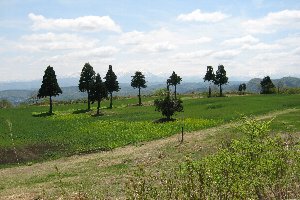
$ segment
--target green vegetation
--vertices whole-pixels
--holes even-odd
[[[145,88],[147,87],[145,77],[142,73],[143,72],[137,71],[136,71],[134,76],[132,76],[131,85],[134,88],[138,88],[138,93],[139,103],[138,105],[142,106],[141,99],[141,88]]]
[[[40,98],[44,98],[48,96],[49,96],[50,104],[49,114],[52,114],[52,97],[54,97],[60,94],[62,94],[62,91],[57,82],[55,72],[53,69],[53,67],[48,66],[43,77],[43,79],[41,87],[38,92],[37,97]]]
[[[102,106],[103,116],[97,117],[92,116],[95,112],[95,107],[89,112],[82,110],[83,104],[57,105],[53,116],[45,115],[43,106],[32,106],[3,109],[0,110],[0,138],[1,164],[9,163],[35,161],[79,153],[93,152],[99,150],[107,150],[130,144],[137,144],[141,142],[162,138],[180,132],[182,125],[186,133],[187,132],[198,130],[218,125],[231,120],[239,118],[241,114],[250,115],[255,115],[267,113],[271,111],[299,107],[300,103],[299,95],[244,96],[221,98],[197,98],[188,95],[181,97],[185,109],[183,113],[176,115],[177,121],[165,124],[155,124],[151,123],[161,117],[153,105],[154,98],[147,97],[144,101],[146,106],[141,107],[131,106],[136,103],[134,98],[117,100],[115,104],[115,109],[109,110],[109,101],[103,101]],[[17,155],[15,157],[14,148],[16,147]],[[12,125],[10,130],[8,124]]]
[[[299,144],[296,139],[285,135],[272,136],[269,131],[271,121],[263,122],[246,118],[238,128],[243,136],[239,139],[234,139],[227,145],[214,154],[198,160],[187,160],[185,164],[181,165],[178,171],[164,174],[160,176],[148,175],[142,170],[130,184],[128,194],[130,199],[298,199],[300,196],[299,183],[300,185],[300,159]]]

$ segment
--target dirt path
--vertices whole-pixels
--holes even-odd
[[[67,172],[76,172],[77,176],[79,179],[83,177],[93,169],[102,171],[111,166],[116,166],[130,161],[132,166],[142,163],[150,167],[163,164],[159,162],[165,162],[169,160],[174,160],[175,152],[170,152],[165,149],[169,146],[178,146],[179,134],[170,137],[144,143],[139,146],[128,146],[110,151],[106,152],[101,152],[84,155],[77,155],[46,162],[34,164],[30,166],[24,166],[2,169],[0,169],[0,183],[7,183],[8,187],[4,184],[0,185],[0,199],[33,199],[41,190],[53,187],[54,186],[48,186],[47,180],[34,183],[29,181],[37,177],[48,177],[50,173],[55,173],[55,166],[57,166],[62,173]],[[195,151],[194,146],[206,137],[211,136],[225,129],[233,126],[237,122],[232,122],[219,126],[195,132],[189,133],[184,136],[185,146],[181,147]],[[288,109],[286,110],[278,111],[256,117],[257,119],[261,120],[275,117],[282,114],[298,111],[298,109]],[[161,161],[161,157],[165,157],[165,159]],[[53,180],[48,182],[52,184]],[[103,175],[107,175],[104,171]],[[173,149],[170,151],[177,151]],[[113,180],[106,180],[109,182]]]

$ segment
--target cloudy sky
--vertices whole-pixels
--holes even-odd
[[[83,0],[0,0],[0,81],[7,81],[40,79],[43,75],[45,68],[49,65],[53,66],[58,77],[78,76],[84,64],[88,62],[104,77],[110,63],[117,75],[138,70],[155,74],[171,74],[173,70],[183,77],[198,76],[200,81],[204,77],[207,65],[211,65],[216,69],[219,64],[223,64],[229,77],[242,80],[269,75],[273,78],[285,76],[295,76],[300,77],[300,0],[292,0],[191,0]]]

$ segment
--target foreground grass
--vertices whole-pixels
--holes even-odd
[[[215,153],[219,148],[227,140],[238,137],[235,132],[231,132],[232,127],[226,124],[219,126],[184,135],[185,136],[183,145],[178,143],[178,136],[174,136],[160,140],[150,142],[140,146],[129,146],[112,151],[85,155],[68,157],[29,166],[24,166],[13,168],[9,168],[0,170],[0,199],[32,199],[36,198],[51,199],[76,199],[79,195],[88,197],[88,199],[108,199],[125,198],[126,192],[126,185],[135,175],[141,167],[148,173],[153,174],[162,174],[178,167],[178,164],[184,162],[187,156],[194,160],[199,159]],[[276,126],[276,119],[282,119],[292,126],[298,126],[299,122],[290,118],[284,116],[300,116],[300,109],[296,110],[287,110],[287,112],[277,112],[282,114],[270,114],[266,117],[269,119],[276,117],[271,126],[275,132],[285,131],[285,127]],[[292,132],[296,135],[300,136],[299,132]],[[58,167],[58,172],[54,168]]]
[[[183,96],[184,112],[177,115],[177,121],[165,124],[154,124],[153,121],[161,117],[160,113],[156,112],[152,104],[153,98],[147,98],[143,100],[147,106],[140,107],[132,105],[137,99],[124,99],[115,101],[115,107],[111,110],[106,108],[109,102],[104,102],[102,111],[104,115],[95,117],[93,115],[96,111],[88,112],[85,111],[86,104],[62,105],[58,105],[54,107],[55,111],[55,115],[49,116],[42,114],[49,109],[44,106],[33,106],[0,110],[0,145],[1,163],[32,162],[48,159],[58,158],[64,156],[81,153],[89,153],[95,151],[112,149],[130,144],[138,145],[141,142],[167,137],[176,133],[180,132],[183,125],[185,132],[189,132],[203,129],[215,126],[235,119],[243,115],[257,115],[267,113],[271,111],[292,108],[299,108],[300,102],[300,95],[259,95],[257,96],[240,96],[221,98],[198,98],[194,96]]]

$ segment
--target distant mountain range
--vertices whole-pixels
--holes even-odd
[[[35,81],[22,82],[0,83],[0,99],[6,99],[10,101],[15,104],[18,104],[24,102],[29,102],[34,97],[36,97],[38,89],[41,84],[41,80],[33,80]],[[54,98],[57,100],[72,100],[86,98],[86,93],[80,92],[77,86],[79,78],[73,77],[67,78],[62,78],[58,80],[63,92],[64,93]],[[177,91],[180,93],[202,92],[207,91],[208,86],[208,82],[201,82],[191,79],[189,79],[191,82],[184,81],[179,85],[177,87]],[[248,92],[259,93],[260,91],[260,81],[263,79],[255,78],[247,82],[243,81],[231,81],[223,87],[224,92],[233,91],[237,91],[239,84],[246,82]],[[142,95],[146,95],[154,93],[158,89],[166,87],[166,84],[162,81],[168,79],[165,77],[148,74],[147,79],[152,81],[147,82],[148,87],[142,90]],[[113,95],[120,96],[136,96],[138,91],[130,86],[130,81],[131,77],[128,75],[122,77],[118,78],[120,84],[121,90]],[[283,77],[285,78],[271,80],[276,86],[279,82],[285,87],[300,87],[300,79],[293,77]],[[217,91],[218,90],[217,86],[212,85],[213,90]]]

